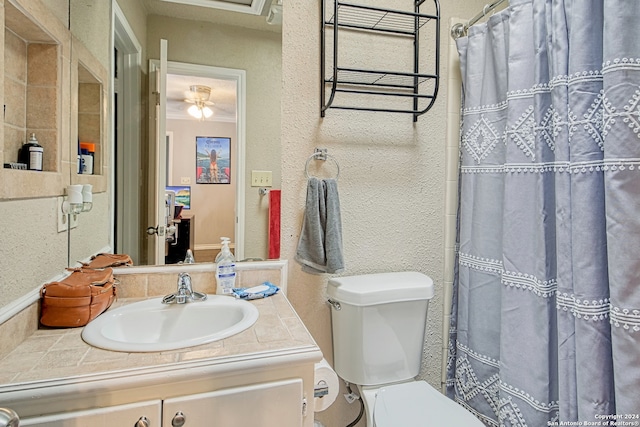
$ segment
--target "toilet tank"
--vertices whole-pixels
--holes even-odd
[[[340,377],[349,382],[360,385],[378,385],[410,379],[419,374],[427,315],[428,303],[434,294],[433,281],[426,275],[416,272],[395,272],[334,278],[329,281],[326,294],[333,303],[331,311],[334,357],[334,368]]]

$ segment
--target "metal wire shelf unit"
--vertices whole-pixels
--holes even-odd
[[[414,0],[414,11],[397,10],[351,3],[340,0],[321,0],[321,117],[325,116],[326,111],[330,108],[412,114],[414,122],[431,108],[436,100],[439,83],[440,30],[440,10],[438,0],[433,0],[435,13],[429,14],[419,12],[425,0]],[[390,70],[373,69],[340,65],[341,60],[338,54],[349,41],[344,41],[343,32],[363,32],[397,38],[399,44],[411,43],[413,62],[410,70]],[[340,100],[346,104],[334,104],[338,93],[391,97],[398,99],[408,98],[413,99],[412,108],[386,107],[368,105],[357,105],[348,99]],[[431,48],[432,60],[427,65],[428,71],[421,70],[426,67],[420,61],[420,51]],[[431,41],[432,45],[421,45],[425,40]]]

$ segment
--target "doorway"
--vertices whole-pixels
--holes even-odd
[[[238,95],[237,80],[219,77],[219,71],[211,67],[204,67],[192,64],[182,64],[168,63],[166,83],[166,126],[167,138],[166,185],[168,190],[173,191],[180,213],[176,224],[179,231],[176,242],[168,245],[166,263],[173,263],[183,260],[187,249],[192,249],[197,262],[213,262],[220,247],[221,237],[230,237],[232,251],[238,254],[236,242],[236,197],[238,193],[237,169],[240,162],[238,156],[238,121],[237,117]],[[175,74],[176,68],[181,68],[185,74]],[[188,234],[190,242],[185,239]]]

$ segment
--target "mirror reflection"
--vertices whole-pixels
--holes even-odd
[[[146,140],[140,143],[140,167],[143,171],[140,186],[140,205],[127,213],[125,203],[130,186],[118,186],[117,198],[125,211],[121,214],[119,206],[116,228],[127,232],[116,234],[115,251],[130,253],[137,264],[154,264],[153,240],[157,235],[146,237],[148,227],[156,227],[160,221],[154,221],[152,194],[156,185],[166,188],[167,211],[176,215],[167,222],[169,234],[165,246],[164,262],[173,263],[183,260],[187,249],[192,249],[197,262],[212,262],[219,251],[221,236],[230,237],[238,258],[267,258],[268,201],[250,182],[252,170],[272,171],[274,188],[279,188],[280,154],[279,149],[281,42],[281,26],[267,23],[269,4],[264,5],[264,14],[258,15],[171,4],[157,0],[146,1],[149,12],[147,19],[147,58],[158,59],[160,38],[168,41],[168,69],[166,89],[166,174],[150,166],[152,158],[145,166],[145,152],[152,151]],[[246,71],[245,105],[239,104],[236,84],[232,79],[212,78],[207,72],[208,67]],[[116,180],[129,181],[126,175],[119,174],[127,160],[121,159],[116,164]],[[187,64],[197,71],[172,71],[172,64]],[[239,108],[245,108],[246,123],[238,123]],[[185,199],[189,205],[178,212],[174,206],[184,204]],[[137,219],[139,224],[138,231],[130,224]],[[245,141],[245,150],[239,149],[242,137]],[[244,231],[237,242],[238,226]],[[244,216],[243,224],[236,224]]]
[[[5,0],[4,28],[41,29],[31,33],[14,32],[16,37],[5,37],[3,46],[5,58],[17,55],[24,59],[29,40],[42,40],[42,29],[53,40],[38,52],[53,52],[59,63],[39,61],[34,69],[57,76],[53,87],[39,87],[39,98],[29,104],[37,109],[28,117],[9,107],[26,98],[27,73],[17,73],[9,66],[23,61],[5,61],[4,75],[6,112],[0,149],[5,162],[15,162],[30,133],[36,132],[40,146],[44,146],[43,171],[0,170],[0,212],[6,223],[0,267],[3,291],[0,295],[0,307],[8,307],[22,299],[37,299],[40,285],[60,275],[65,268],[102,251],[129,252],[137,265],[155,263],[149,249],[154,239],[146,234],[146,228],[158,226],[152,201],[158,179],[155,167],[156,144],[150,141],[155,123],[150,114],[155,104],[150,61],[160,59],[160,39],[168,40],[168,62],[241,70],[246,74],[244,136],[247,148],[237,156],[246,162],[241,181],[245,199],[217,203],[218,195],[204,194],[202,189],[235,185],[197,183],[196,136],[229,137],[232,151],[240,135],[207,129],[185,138],[174,136],[173,162],[176,169],[161,186],[163,194],[167,184],[180,186],[183,177],[190,178],[195,230],[192,246],[197,261],[212,261],[220,242],[222,223],[231,221],[235,230],[244,225],[243,258],[267,258],[268,202],[250,182],[251,171],[272,171],[274,189],[280,187],[280,143],[281,27],[267,23],[269,0],[259,14],[184,5],[156,0],[67,1]],[[67,223],[62,212],[68,185],[91,184],[93,189],[92,209]],[[211,85],[212,116],[204,121],[227,126],[224,93]],[[93,174],[77,174],[78,143],[87,142],[87,157],[93,148]],[[50,132],[32,119],[52,116]],[[101,93],[91,101],[79,93],[101,88]],[[180,156],[185,156],[186,171],[177,170]],[[196,212],[196,208],[211,204],[217,210]],[[239,170],[232,157],[229,167],[231,174]],[[187,127],[203,124],[193,117]],[[46,100],[55,100],[55,108],[47,108]],[[224,172],[226,166],[222,163],[215,165]],[[82,124],[78,113],[82,105]]]

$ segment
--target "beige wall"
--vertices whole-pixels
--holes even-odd
[[[235,158],[237,138],[235,122],[222,122],[187,120],[167,120],[167,131],[173,133],[171,169],[168,173],[170,180],[169,185],[181,185],[181,178],[186,177],[190,178],[191,196],[191,210],[184,214],[195,215],[194,240],[195,250],[204,249],[212,249],[211,245],[219,245],[221,236],[227,236],[233,239],[235,219],[235,196],[236,186],[234,178],[229,184],[196,184],[196,178],[195,161],[196,157],[195,140],[196,136],[228,137],[232,140],[232,158]],[[237,165],[232,162],[231,167],[236,169]]]
[[[70,0],[70,15],[69,22],[71,31],[77,39],[81,41],[89,50],[102,64],[106,69],[110,69],[111,50],[111,37],[105,37],[105,34],[110,34],[111,28],[111,1],[97,1],[91,2],[75,0]],[[47,0],[48,3],[55,4],[56,2],[51,0]]]
[[[319,8],[317,3],[304,0],[284,1],[283,46],[282,143],[282,195],[283,222],[282,239],[283,257],[293,260],[301,225],[305,198],[306,181],[303,173],[305,161],[317,146],[327,148],[340,164],[341,173],[338,185],[341,204],[346,275],[401,270],[417,270],[430,276],[435,282],[436,294],[429,307],[424,361],[421,376],[436,387],[440,388],[443,309],[444,247],[443,232],[445,224],[444,196],[445,192],[446,112],[449,36],[448,22],[452,16],[468,16],[482,9],[485,0],[454,0],[442,2],[441,84],[438,99],[434,107],[414,124],[410,115],[329,110],[324,119],[320,119],[319,104],[320,73],[319,68]],[[330,312],[325,300],[327,276],[315,276],[304,273],[296,262],[292,260],[289,279],[289,297],[328,360],[332,360]],[[349,405],[339,397],[329,410],[316,415],[325,425],[334,426],[346,425],[356,417],[359,409],[357,404]],[[374,36],[369,36],[347,60],[354,63],[363,62],[376,55],[379,46]],[[382,0],[375,3],[391,8],[400,8],[396,0]],[[404,58],[397,57],[400,68]]]
[[[54,181],[57,189],[47,192],[47,197],[12,199],[0,199],[0,213],[2,217],[3,233],[0,248],[0,307],[4,307],[36,290],[46,281],[62,273],[67,264],[67,232],[58,233],[57,222],[58,211],[57,196],[62,196],[64,187],[74,179],[70,174],[70,135],[75,133],[70,128],[70,88],[71,79],[69,42],[61,54],[60,76],[62,99],[58,100],[59,115],[57,145],[44,154],[55,157],[46,161],[58,162],[59,175],[48,174],[44,184],[51,186]],[[108,37],[103,37],[99,40],[91,40],[91,33],[110,34],[110,2],[99,2],[92,8],[83,1],[73,0],[69,3],[55,0],[21,0],[27,13],[31,14],[48,28],[60,28],[65,34],[64,39],[70,40],[69,25],[75,30],[74,22],[86,23],[85,29],[78,32],[78,40],[92,44],[91,51],[107,69],[109,62]],[[98,251],[109,243],[109,217],[107,192],[95,195],[93,211],[80,217],[78,227],[71,231],[70,259],[72,263]],[[29,190],[31,179],[14,184],[19,188]],[[3,161],[15,161],[13,151],[9,156],[2,155]],[[0,185],[15,185],[3,180]]]

